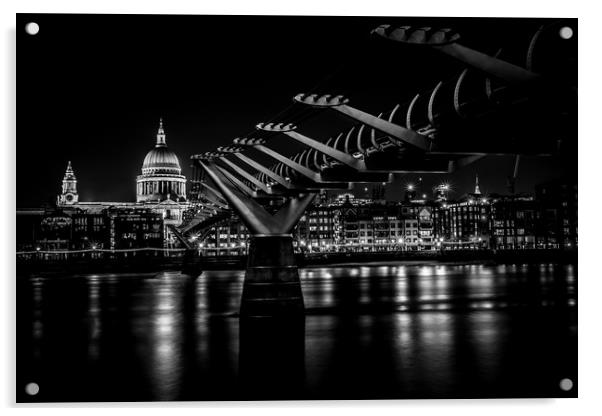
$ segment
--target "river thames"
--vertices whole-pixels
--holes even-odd
[[[210,271],[196,278],[176,272],[19,277],[17,285],[17,401],[105,401],[299,399],[543,397],[577,397],[577,266],[569,264],[429,264],[406,264],[308,268],[300,270],[306,309],[306,320],[275,327],[242,326],[238,316],[244,271]],[[33,381],[39,385],[38,395],[26,395],[24,386]],[[560,389],[560,380],[571,378],[574,387],[569,391]]]

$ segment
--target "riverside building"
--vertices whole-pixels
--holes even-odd
[[[80,201],[76,171],[69,160],[62,182],[61,190],[57,198],[56,207],[30,210],[17,210],[18,249],[58,250],[75,249],[111,249],[148,247],[157,248],[168,248],[176,245],[176,239],[170,228],[182,224],[183,213],[188,207],[186,192],[187,178],[182,174],[178,157],[167,145],[166,136],[162,120],[160,119],[154,146],[146,155],[143,161],[140,174],[136,179],[136,201]]]

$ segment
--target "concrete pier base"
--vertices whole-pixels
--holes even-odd
[[[304,315],[304,304],[299,275],[294,255],[291,234],[276,234],[274,235],[255,235],[251,237],[248,252],[248,261],[242,296],[240,313],[241,317],[280,317]]]

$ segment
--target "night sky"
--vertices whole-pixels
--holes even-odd
[[[17,20],[17,207],[34,207],[56,199],[68,159],[72,162],[77,177],[80,201],[135,201],[135,181],[146,153],[154,146],[159,117],[163,117],[169,148],[177,153],[185,175],[190,178],[189,156],[230,144],[233,138],[250,134],[259,121],[280,121],[277,116],[294,114],[291,97],[300,92],[340,93],[349,97],[353,106],[374,113],[389,110],[397,103],[409,100],[412,96],[458,74],[461,67],[450,59],[411,56],[395,52],[395,45],[370,36],[370,31],[381,23],[455,27],[463,36],[463,43],[491,54],[500,44],[526,43],[543,19],[487,19],[283,17],[183,16],[18,15]],[[506,193],[506,177],[513,169],[513,157],[488,157],[452,175],[423,175],[423,192],[430,194],[432,185],[449,181],[457,197],[473,189],[475,173],[479,175],[482,193]],[[552,158],[522,158],[516,191],[532,193],[533,185],[574,171],[574,164]],[[325,112],[301,125],[300,132],[323,140],[352,125],[333,112]],[[387,197],[400,200],[404,183],[417,181],[417,175],[405,175],[388,187]],[[296,150],[291,140],[280,136],[271,139],[271,145],[290,154]],[[40,23],[40,34],[31,37],[22,30],[28,21]]]

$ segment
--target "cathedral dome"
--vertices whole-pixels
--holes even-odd
[[[186,179],[181,173],[181,169],[178,158],[175,153],[167,148],[165,132],[164,132],[162,120],[161,119],[157,135],[155,147],[148,152],[143,162],[142,169],[142,174],[137,177],[136,191],[137,197],[137,202],[152,202],[154,203],[169,200],[181,202],[186,200]]]
[[[156,147],[147,153],[142,166],[142,174],[149,174],[163,173],[167,174],[180,174],[181,170],[178,158],[173,152],[166,147]]]
[[[168,149],[165,140],[165,135],[162,123],[161,121],[158,132],[156,146],[148,152],[143,162],[142,169],[142,175],[155,174],[174,174],[179,175],[181,172],[179,161],[175,153]]]

